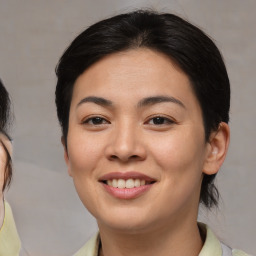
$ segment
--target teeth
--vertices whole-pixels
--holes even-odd
[[[125,180],[121,179],[118,179],[117,184],[119,189],[120,188],[125,188],[126,187],[126,183]]]
[[[141,185],[141,181],[138,179],[136,179],[134,183],[135,188],[136,187],[139,187]]]
[[[127,181],[126,179],[126,183],[125,187],[128,188],[134,188],[135,187],[135,183],[133,179],[128,179]]]
[[[135,179],[131,179],[131,178],[126,180],[122,179],[119,179],[107,180],[107,185],[117,188],[121,188],[122,189],[127,188],[131,188],[138,187],[142,186],[146,184],[146,182],[145,180]]]
[[[112,182],[112,186],[116,188],[118,187],[118,183],[116,179],[113,179]]]

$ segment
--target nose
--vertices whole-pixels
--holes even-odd
[[[140,161],[145,160],[146,156],[146,149],[141,135],[139,129],[133,126],[134,125],[125,124],[124,125],[117,127],[112,132],[111,138],[109,143],[106,149],[106,155],[109,160],[114,161],[128,162],[131,161]]]

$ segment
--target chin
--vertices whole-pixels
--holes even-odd
[[[121,232],[128,234],[132,234],[139,233],[145,230],[147,230],[150,225],[150,224],[145,222],[145,219],[144,221],[138,220],[134,220],[131,218],[122,219],[116,219],[115,221],[111,220],[107,221],[108,220],[100,221],[97,220],[98,225],[100,229],[103,228],[107,227],[109,229]]]
[[[107,213],[105,210],[104,215],[104,216],[99,215],[95,215],[93,214],[97,221],[99,228],[103,227],[107,227],[114,230],[127,233],[136,233],[140,231],[144,230],[151,225],[152,221],[149,217],[148,214],[141,212],[138,209],[134,210],[136,209],[131,210],[131,209],[124,208],[122,209],[118,209],[120,210],[114,212],[112,211]]]

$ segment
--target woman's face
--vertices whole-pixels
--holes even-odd
[[[140,49],[113,54],[99,61],[84,72],[75,82],[70,110],[69,129],[67,139],[67,151],[65,155],[69,173],[73,178],[75,186],[81,200],[85,206],[96,218],[100,227],[104,227],[135,232],[161,227],[166,227],[170,224],[178,224],[182,220],[196,219],[203,171],[210,146],[205,140],[203,121],[199,103],[194,94],[188,78],[171,60],[162,54],[148,49]]]

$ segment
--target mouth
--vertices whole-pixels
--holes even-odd
[[[105,175],[100,178],[99,181],[109,186],[122,189],[127,188],[129,189],[143,186],[152,184],[156,182],[156,180],[146,175],[140,173],[134,172],[125,172],[127,173],[119,172],[114,172]]]
[[[139,187],[147,185],[153,184],[156,182],[154,181],[149,181],[137,179],[134,179],[130,178],[126,180],[124,179],[113,179],[100,181],[107,185],[115,188],[126,189],[124,188],[130,189]]]
[[[115,197],[122,199],[130,199],[135,198],[139,196],[150,189],[155,182],[156,184],[156,180],[146,175],[134,172],[121,173],[115,172],[117,173],[110,173],[106,175],[105,175],[99,179],[99,182],[101,182],[106,190],[112,195]]]

